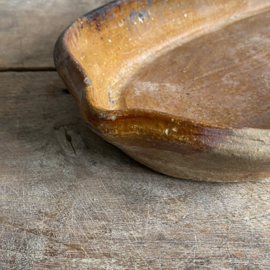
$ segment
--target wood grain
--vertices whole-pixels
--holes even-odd
[[[49,0],[45,1],[41,0],[0,0],[0,70],[11,69],[53,69],[54,65],[52,56],[54,45],[58,37],[67,26],[79,17],[95,8],[111,1],[109,0]]]
[[[81,119],[75,102],[65,89],[56,72],[34,72],[20,73],[11,72],[0,74],[0,142],[0,269],[269,269],[270,223],[270,180],[248,183],[216,184],[179,180],[164,176],[142,166],[91,132]]]

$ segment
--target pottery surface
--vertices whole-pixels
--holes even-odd
[[[75,21],[59,38],[55,46],[54,59],[58,73],[78,103],[82,117],[91,126],[92,130],[139,162],[159,172],[178,178],[218,182],[230,182],[258,180],[270,177],[270,45],[270,2],[262,0],[231,1],[219,0],[212,1],[196,0],[169,1],[124,0],[116,1],[89,13]]]

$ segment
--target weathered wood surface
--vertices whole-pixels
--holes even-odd
[[[0,269],[257,269],[270,269],[270,180],[250,183],[215,184],[174,179],[157,173],[137,163],[115,148],[93,134],[81,120],[77,106],[71,95],[67,94],[56,72],[37,72],[17,73],[9,72],[0,74],[0,170]]]
[[[65,89],[56,72],[8,72],[0,74],[0,253],[0,269],[165,269],[270,269],[270,181],[235,184],[221,184],[201,183],[170,178],[152,171],[135,162],[120,151],[102,140],[90,131],[79,115],[77,105]],[[84,0],[77,1],[63,0],[34,1],[0,0],[0,69],[43,68],[53,68],[52,51],[56,38],[69,23],[95,6],[108,2]]]
[[[95,8],[111,1],[109,0],[45,0],[0,0],[0,35],[1,39],[0,44],[0,69],[19,69],[26,68],[30,69],[47,68],[54,68],[52,53],[56,40],[63,30],[71,23],[79,17]]]

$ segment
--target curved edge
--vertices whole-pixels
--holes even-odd
[[[55,46],[54,57],[56,68],[61,78],[79,105],[81,115],[85,121],[91,125],[94,132],[95,132],[111,143],[121,142],[127,145],[132,145],[139,142],[146,147],[153,148],[167,149],[185,154],[191,154],[195,152],[208,151],[219,143],[223,137],[231,133],[231,129],[216,126],[216,127],[211,126],[156,111],[149,111],[136,109],[122,110],[118,111],[114,110],[105,110],[95,105],[92,93],[94,90],[84,69],[76,60],[68,50],[66,32],[64,32],[59,38]],[[151,141],[146,139],[150,137]]]

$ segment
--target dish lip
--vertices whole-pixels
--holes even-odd
[[[270,130],[259,128],[244,128],[230,127],[221,125],[217,125],[196,121],[196,119],[190,119],[181,117],[171,114],[155,110],[137,109],[136,108],[121,110],[106,109],[101,107],[94,103],[89,92],[94,91],[92,86],[87,83],[88,75],[84,68],[71,52],[68,45],[68,33],[74,28],[78,27],[82,20],[86,18],[88,20],[95,20],[101,16],[106,19],[106,12],[112,9],[117,8],[122,5],[131,3],[136,0],[115,0],[87,13],[79,18],[67,27],[59,37],[55,45],[54,54],[54,60],[57,71],[67,87],[79,104],[81,114],[85,121],[91,125],[94,132],[95,132],[108,140],[114,141],[115,135],[109,134],[105,130],[104,125],[111,128],[118,125],[120,121],[125,121],[125,119],[141,119],[142,123],[146,119],[150,119],[156,121],[163,122],[165,126],[173,121],[180,126],[184,125],[190,129],[189,132],[194,132],[194,128],[199,130],[198,132],[204,137],[210,136],[215,142],[213,145],[209,140],[201,145],[196,146],[201,149],[205,147],[207,149],[217,145],[224,136],[232,136],[233,131],[242,130],[240,137],[241,136],[245,137],[246,134],[263,131],[270,135]],[[79,85],[72,86],[68,77],[68,69],[72,70],[80,78],[77,82]],[[81,94],[80,98],[75,94],[76,90],[72,89],[80,86],[82,94]],[[165,136],[170,142],[176,142],[177,140]],[[118,137],[121,133],[120,129],[117,135]],[[148,125],[151,125],[148,120]]]

